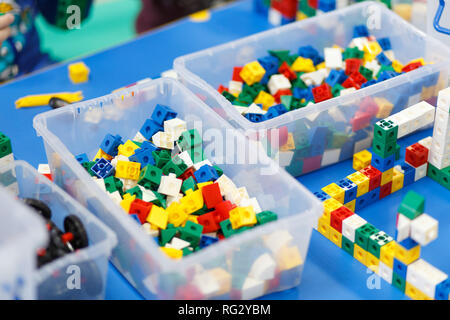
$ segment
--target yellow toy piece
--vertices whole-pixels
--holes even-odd
[[[376,57],[376,56],[382,52],[382,48],[381,47],[377,41],[370,41],[366,43],[365,43],[363,47],[363,51],[366,53]]]
[[[323,202],[324,210],[323,214],[328,218],[328,224],[330,221],[331,212],[341,207],[343,204],[333,198],[331,198],[324,201]]]
[[[420,256],[421,247],[420,245],[416,245],[416,246],[408,250],[398,243],[397,243],[395,247],[395,258],[406,265],[408,265],[417,260]]]
[[[375,273],[379,274],[378,273],[379,267],[379,262],[380,262],[378,258],[370,253],[371,252],[367,252],[366,259],[366,266]]]
[[[354,200],[353,200],[343,205],[348,208],[350,211],[355,212],[356,203],[356,199]]]
[[[354,246],[354,258],[364,265],[366,265],[367,253],[367,251],[362,248],[355,243]]]
[[[395,72],[400,73],[401,73],[402,70],[404,66],[397,60],[393,60],[392,63],[392,68],[393,68]]]
[[[133,195],[133,196],[127,193],[125,193],[123,199],[120,203],[120,205],[126,213],[129,213],[131,204],[136,198],[136,195]]]
[[[358,171],[365,168],[369,165],[371,164],[372,154],[367,150],[363,150],[359,152],[354,154],[353,157],[353,170],[354,168],[357,172]]]
[[[376,103],[378,107],[378,111],[376,115],[377,118],[381,118],[382,119],[386,118],[390,115],[392,111],[394,106],[391,102],[384,98],[380,97],[376,97],[375,99],[374,97],[374,102]]]
[[[338,231],[332,227],[330,227],[329,240],[333,243],[340,248],[341,248],[342,244],[342,234]]]
[[[183,254],[182,250],[176,249],[175,248],[161,247],[160,249],[169,257],[173,259],[181,259],[183,255]]]
[[[181,208],[182,209],[184,213],[188,214],[188,215],[197,211],[203,208],[204,203],[203,199],[202,192],[201,190],[192,191],[192,189],[190,189],[186,191],[186,195],[180,200]]]
[[[115,173],[115,177],[118,178],[134,180],[138,180],[140,175],[141,164],[136,162],[118,160]]]
[[[72,83],[76,84],[80,83],[87,82],[89,78],[90,69],[86,66],[84,62],[77,62],[75,63],[69,64],[68,67],[69,77],[72,82]]]
[[[97,159],[103,158],[109,161],[112,160],[113,157],[104,152],[102,149],[99,149],[96,155],[93,160],[94,161],[99,160]]]
[[[408,282],[406,282],[405,290],[405,294],[409,297],[414,300],[435,300],[424,293],[420,290],[415,287]]]
[[[300,11],[297,11],[296,20],[299,21],[303,20],[308,18],[308,16],[304,13]]]
[[[134,151],[140,147],[134,143],[130,140],[128,140],[123,144],[118,146],[118,155],[122,155],[126,157],[130,157],[136,152]]]
[[[312,60],[308,58],[298,57],[294,62],[291,67],[292,70],[296,72],[303,72],[307,73],[311,72],[316,71],[316,69]]]
[[[155,205],[153,205],[148,216],[146,221],[155,226],[156,226],[161,229],[166,229],[168,221],[168,214],[165,209]]]
[[[288,137],[287,141],[284,145],[280,147],[280,151],[286,151],[295,150],[295,143],[294,138],[292,132],[288,133]]]
[[[262,80],[266,72],[266,71],[257,60],[252,62],[248,63],[241,69],[240,76],[246,83],[246,84],[250,86]]]
[[[383,172],[382,171],[381,185],[384,185],[392,181],[393,175],[393,168],[387,170]]]
[[[229,215],[229,219],[231,223],[231,225],[233,229],[237,229],[246,226],[251,226],[256,224],[257,222],[256,215],[252,206],[247,206],[249,207],[238,207],[231,210],[230,209]]]
[[[184,222],[182,226],[184,227],[184,226],[187,221],[190,221],[195,223],[198,224],[198,216],[193,215],[189,215],[186,221],[186,222]]]
[[[316,69],[318,70],[326,68],[326,66],[325,62],[323,62],[321,63],[316,65]]]
[[[393,193],[403,188],[404,180],[404,175],[403,173],[398,171],[394,168],[393,169],[393,175],[392,182],[391,193]]]
[[[269,108],[275,104],[275,99],[273,96],[266,92],[262,90],[261,90],[257,96],[254,101],[255,104],[262,104],[262,108],[267,111],[268,109]]]
[[[382,246],[380,250],[380,261],[390,268],[393,269],[393,261],[395,253],[396,244],[395,240],[390,242]]]
[[[350,180],[357,185],[357,197],[363,195],[369,191],[369,187],[370,179],[366,176],[360,172],[358,172],[358,171],[346,177]]]
[[[322,188],[322,192],[323,191],[333,198],[340,202],[342,204],[344,203],[345,191],[335,183],[332,183]]]
[[[83,100],[82,90],[75,92],[65,92],[45,94],[35,95],[29,95],[21,98],[15,101],[16,108],[34,107],[48,105],[51,98],[58,98],[68,102],[68,103],[72,103],[77,102]]]
[[[297,247],[293,246],[294,247],[288,247],[284,246],[278,251],[276,259],[278,263],[278,267],[280,271],[289,270],[293,268],[297,267],[303,264],[303,261],[301,256]]]
[[[176,227],[180,226],[181,225],[187,221],[188,217],[186,213],[181,210],[180,205],[180,204],[176,202],[172,202],[166,210],[168,214],[168,223],[172,224]]]
[[[327,217],[324,215],[322,215],[318,222],[318,230],[322,235],[328,239],[329,239],[330,235],[330,228],[329,221],[330,223],[329,217]]]
[[[199,190],[202,190],[204,186],[210,185],[214,183],[211,181],[206,181],[208,182],[198,183],[197,186]]]

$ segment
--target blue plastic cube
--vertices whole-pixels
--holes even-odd
[[[97,177],[103,179],[109,176],[113,173],[114,169],[114,168],[109,161],[103,158],[101,158],[96,161],[96,163],[92,166],[91,170]]]
[[[319,200],[323,202],[324,201],[330,198],[331,198],[328,194],[323,191],[318,191],[314,192],[314,194]]]
[[[149,141],[144,141],[141,145],[140,149],[145,150],[151,150],[152,152],[155,151],[159,150],[161,148],[156,147],[154,144]]]
[[[396,72],[388,70],[381,72],[378,76],[377,81],[381,82],[395,77],[398,75]]]
[[[327,12],[332,11],[336,9],[336,0],[319,0],[318,3],[318,9],[324,12]]]
[[[151,165],[155,165],[155,161],[153,156],[152,153],[154,150],[150,149],[137,149],[134,154],[129,159],[130,161],[137,162],[141,163],[141,168],[142,168],[150,164]]]
[[[203,166],[198,169],[198,170],[194,172],[195,180],[196,178],[197,183],[201,183],[215,180],[219,178],[217,172],[212,166],[208,165],[203,165]]]
[[[267,112],[263,115],[263,119],[266,120],[274,118],[287,112],[289,111],[286,108],[283,104],[277,104],[279,105],[275,105],[269,108]]]
[[[265,115],[254,113],[248,113],[243,116],[249,120],[249,121],[257,123],[270,118],[264,117]],[[278,115],[276,115],[271,116],[274,117]]]
[[[406,279],[407,271],[407,265],[398,260],[399,259],[394,258],[393,268],[393,272],[394,272],[401,277],[401,278]]]
[[[328,85],[332,87],[345,81],[347,77],[344,70],[340,70],[332,69],[329,74],[325,81]]]
[[[419,244],[411,238],[407,238],[397,244],[400,245],[407,250],[410,250],[418,246],[419,246]]]
[[[160,131],[162,131],[164,130],[162,126],[151,119],[147,119],[142,127],[141,126],[140,132],[146,139],[150,140],[154,134],[155,134]]]
[[[392,65],[392,61],[382,52],[376,56],[376,58],[381,65],[385,65],[388,66]]]
[[[278,73],[279,65],[279,59],[274,56],[269,56],[271,55],[258,59],[258,61],[265,70],[265,75],[269,75],[268,76]]]
[[[404,177],[404,187],[408,185],[413,183],[415,180],[415,168],[405,162],[403,162],[400,164],[402,171],[403,169]]]
[[[450,290],[450,279],[447,278],[447,279],[437,285],[435,291],[435,297],[433,297],[437,300],[449,300]]]
[[[141,225],[140,219],[139,218],[137,214],[129,214],[130,217],[134,220],[140,225]]]
[[[369,35],[369,32],[366,26],[364,25],[356,25],[353,30],[353,38],[366,37],[370,36]]]
[[[395,154],[393,154],[385,158],[381,157],[381,156],[374,152],[373,151],[372,156],[371,165],[375,168],[382,172],[384,172],[394,167],[395,161]]]
[[[177,112],[176,112],[169,107],[164,105],[158,104],[157,104],[151,116],[151,119],[160,125],[163,126],[165,120],[166,121],[177,117]]]
[[[205,235],[202,235],[201,239],[200,240],[200,245],[199,243],[200,248],[203,248],[208,246],[218,241],[219,239],[217,238]]]
[[[100,149],[104,151],[107,154],[114,157],[118,154],[118,149],[119,145],[123,144],[123,142],[121,136],[119,135],[114,136],[110,134],[107,134],[102,142],[100,146]]]
[[[379,44],[382,49],[382,50],[387,51],[392,49],[390,39],[388,38],[381,38],[377,40]]]
[[[76,160],[81,164],[85,162],[89,162],[89,159],[86,153],[82,153],[84,154],[80,154],[76,156],[75,155]]]
[[[345,194],[344,199],[344,203],[347,203],[356,199],[357,189],[357,185],[353,182],[347,178],[345,178],[337,182],[337,185],[343,189],[344,189]]]
[[[361,88],[363,88],[376,84],[378,81],[374,79],[372,79],[366,82],[361,85]]]
[[[378,187],[368,192],[367,195],[369,203],[370,204],[371,204],[379,200],[380,192],[380,187]]]

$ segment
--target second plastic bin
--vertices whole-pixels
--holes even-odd
[[[322,205],[311,193],[266,157],[263,151],[253,152],[252,156],[259,156],[259,161],[249,165],[247,160],[236,160],[243,155],[234,149],[224,149],[226,144],[234,142],[244,152],[249,150],[243,147],[249,142],[193,94],[173,79],[158,79],[147,84],[113,94],[38,115],[34,120],[34,127],[44,140],[48,159],[57,182],[116,232],[120,243],[113,252],[113,263],[138,290],[146,298],[182,299],[187,298],[253,298],[269,292],[282,290],[295,286],[299,283],[307,251],[312,228],[322,210]],[[245,186],[249,194],[257,198],[262,208],[276,212],[279,220],[239,234],[194,253],[180,260],[172,260],[162,253],[154,240],[142,231],[141,227],[106,195],[73,156],[87,151],[89,158],[93,158],[106,134],[116,134],[132,139],[152,113],[157,103],[171,107],[178,113],[178,117],[186,121],[189,129],[195,127],[202,133],[205,158],[215,161],[238,186]],[[266,261],[268,268],[275,272],[268,279],[249,279],[252,267]]]
[[[236,41],[177,58],[174,62],[174,68],[178,73],[182,82],[192,91],[202,97],[206,103],[234,126],[252,133],[256,130],[278,132],[277,144],[265,143],[268,153],[293,175],[297,176],[352,157],[354,153],[371,146],[373,128],[371,124],[418,102],[435,98],[439,90],[447,87],[450,65],[450,49],[441,43],[429,37],[380,4],[372,2],[365,2],[352,6],[247,37]],[[353,28],[357,25],[364,25],[368,27],[370,34],[378,38],[389,37],[396,59],[404,63],[414,59],[423,57],[426,62],[433,62],[418,69],[348,94],[292,111],[264,122],[256,123],[251,122],[241,115],[216,89],[221,83],[226,87],[231,79],[233,68],[266,56],[268,50],[291,50],[292,55],[302,46],[311,45],[321,53],[325,47],[330,47],[336,44],[344,48],[348,46],[353,36]],[[289,132],[296,147],[280,148],[287,140]]]
[[[36,269],[36,253],[39,248],[45,247],[48,237],[44,221],[23,204],[13,198],[13,194],[6,189],[0,187],[0,201],[1,205],[0,210],[0,300],[8,300],[15,299],[28,300],[36,298],[36,285],[33,275]],[[2,175],[0,168],[0,176]]]
[[[64,231],[63,222],[65,217],[70,214],[75,215],[81,219],[86,229],[89,239],[89,246],[44,265],[30,273],[37,288],[35,299],[77,299],[104,299],[108,266],[108,259],[112,249],[117,244],[117,238],[108,228],[65,192],[45,177],[41,175],[27,163],[22,161],[17,161],[8,166],[0,168],[0,185],[5,187],[10,191],[8,203],[15,203],[14,197],[25,198],[33,198],[42,201],[48,205],[52,212],[52,220],[60,229]],[[27,221],[19,221],[25,224],[27,230],[31,230],[28,235],[22,233],[17,235],[17,240],[22,242],[32,240],[36,237],[42,238],[38,225],[34,226],[34,218]],[[33,247],[34,251],[32,255],[32,265],[36,265],[37,257],[37,249],[43,242],[38,240]],[[2,206],[0,212],[3,216],[3,210],[7,209],[12,218],[16,213],[13,207]],[[18,251],[14,255],[28,257],[27,251]],[[2,194],[2,198],[8,195]],[[37,215],[34,211],[30,213]]]

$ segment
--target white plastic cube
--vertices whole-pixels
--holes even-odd
[[[411,223],[411,238],[423,246],[427,245],[438,237],[438,221],[427,214],[424,213],[415,219]]]
[[[348,239],[353,242],[355,242],[355,231],[360,227],[367,223],[367,221],[355,214],[354,214],[349,217],[343,220],[342,225],[342,235],[346,237]]]
[[[443,281],[449,277],[441,271],[428,263],[422,259],[420,259],[408,265],[406,281],[419,290],[431,298],[435,298],[435,290],[436,286]]]

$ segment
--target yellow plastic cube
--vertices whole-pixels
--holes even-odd
[[[364,45],[363,50],[366,53],[368,53],[374,56],[376,56],[382,52],[382,48],[381,47],[377,41],[369,41]]]
[[[394,168],[393,172],[392,185],[391,189],[391,193],[393,193],[403,188],[404,180],[404,175],[403,173],[398,171]]]
[[[194,190],[190,189],[186,191],[186,195],[180,200],[181,207],[183,211],[187,214],[190,214],[195,212],[203,208],[204,203],[203,200],[202,191],[200,190],[192,191]]]
[[[392,66],[395,72],[400,73],[401,73],[404,66],[403,65],[400,61],[396,60],[393,60],[392,62]]]
[[[382,246],[380,250],[380,261],[390,268],[393,269],[393,261],[395,253],[396,244],[395,240],[390,242]]]
[[[323,202],[324,210],[323,214],[328,218],[328,222],[329,224],[331,212],[341,207],[343,204],[333,198],[331,198],[324,201]]]
[[[165,209],[155,205],[153,205],[147,218],[147,222],[161,229],[166,229],[168,221],[168,214],[165,210]]]
[[[332,183],[322,188],[322,192],[323,191],[333,198],[340,202],[342,204],[344,203],[345,191],[335,183]]]
[[[408,265],[417,260],[420,256],[421,247],[420,245],[416,245],[416,246],[408,250],[398,243],[397,243],[395,247],[395,258],[406,265]]]
[[[354,258],[358,261],[364,265],[366,265],[367,251],[362,248],[355,243],[354,246]]]
[[[240,73],[240,77],[246,82],[246,84],[250,86],[257,82],[261,81],[264,76],[266,71],[265,70],[258,61],[252,61],[254,62],[247,63],[242,69]]]
[[[342,234],[338,231],[332,227],[330,227],[329,240],[333,243],[340,248],[341,248],[342,244]]]
[[[293,246],[294,247],[288,247],[284,246],[278,251],[277,256],[278,267],[280,271],[288,270],[299,266],[303,264],[303,261],[299,251],[297,247]]]
[[[376,117],[382,119],[386,118],[390,115],[392,111],[394,106],[390,101],[385,98],[381,97],[375,97],[374,100],[378,107],[378,111],[376,115]]]
[[[353,200],[343,205],[346,207],[350,210],[350,211],[355,212],[356,200],[357,199]]]
[[[136,195],[133,195],[133,196],[127,193],[125,193],[123,197],[123,199],[120,203],[120,205],[126,213],[129,213],[131,204],[136,198]]]
[[[303,20],[308,18],[308,16],[304,13],[300,11],[297,11],[296,20],[298,21]]]
[[[140,169],[141,164],[136,162],[127,161],[123,161],[119,160],[116,167],[115,176],[117,178],[136,180],[138,180],[140,175]]]
[[[82,83],[88,81],[89,77],[90,69],[83,63],[85,62],[76,62],[78,63],[73,63],[68,65],[69,79],[75,84]]]
[[[325,62],[321,62],[323,63],[320,63],[316,65],[316,69],[318,70],[326,68],[326,66]]]
[[[130,140],[128,140],[123,144],[118,146],[118,155],[122,155],[126,157],[130,157],[136,152],[134,151],[140,147],[134,143]]]
[[[202,191],[203,187],[205,187],[205,186],[213,184],[213,182],[211,181],[206,181],[208,182],[198,183],[197,186],[200,191],[201,189]]]
[[[286,151],[295,150],[295,143],[294,138],[292,133],[288,133],[288,137],[287,141],[284,145],[280,147],[280,151]]]
[[[242,227],[245,226],[251,226],[256,224],[257,222],[256,215],[252,206],[247,206],[249,207],[238,207],[231,210],[230,209],[229,215],[229,219],[231,223],[233,229],[237,229]]]
[[[198,224],[198,216],[193,215],[189,215],[186,222],[189,221],[193,222],[197,224]],[[184,228],[185,223],[183,223],[182,225]]]
[[[93,160],[94,161],[99,160],[97,159],[103,158],[109,161],[112,160],[113,157],[107,154],[101,149],[99,149],[96,155]]]
[[[159,248],[169,257],[173,259],[181,259],[183,255],[183,254],[182,250],[179,249],[164,247]]]
[[[363,195],[369,191],[369,187],[370,179],[366,176],[360,172],[356,172],[346,177],[350,180],[357,185],[357,197]]]
[[[316,69],[312,60],[308,58],[298,57],[294,62],[291,67],[292,70],[296,72],[304,72],[306,73],[315,71]]]
[[[176,202],[172,202],[166,210],[166,211],[168,215],[168,223],[173,224],[176,228],[184,223],[185,223],[188,218],[188,215],[180,208],[180,204]]]
[[[415,59],[414,59],[409,62],[410,63],[414,63],[419,62],[423,65],[426,65],[427,64],[424,59],[423,57]]]
[[[318,231],[324,236],[328,239],[329,239],[330,235],[330,230],[331,228],[329,224],[329,217],[327,220],[327,217],[323,215],[319,220],[318,223]]]
[[[366,259],[366,266],[375,273],[379,274],[378,273],[379,267],[379,259],[375,256],[370,253],[371,252],[367,252]]]
[[[369,165],[371,164],[372,154],[367,150],[363,150],[359,152],[354,154],[353,159],[353,170],[354,168],[357,172],[358,171],[365,168]]]
[[[415,287],[408,282],[406,282],[405,290],[405,294],[409,297],[414,300],[433,300],[433,298],[431,298],[420,290]]]
[[[257,96],[254,101],[254,103],[258,104],[262,104],[263,111],[264,110],[266,110],[275,104],[275,99],[273,96],[266,92],[262,90],[261,90]]]
[[[382,171],[381,185],[385,185],[387,183],[391,182],[393,178],[393,168],[387,170],[383,172]]]

